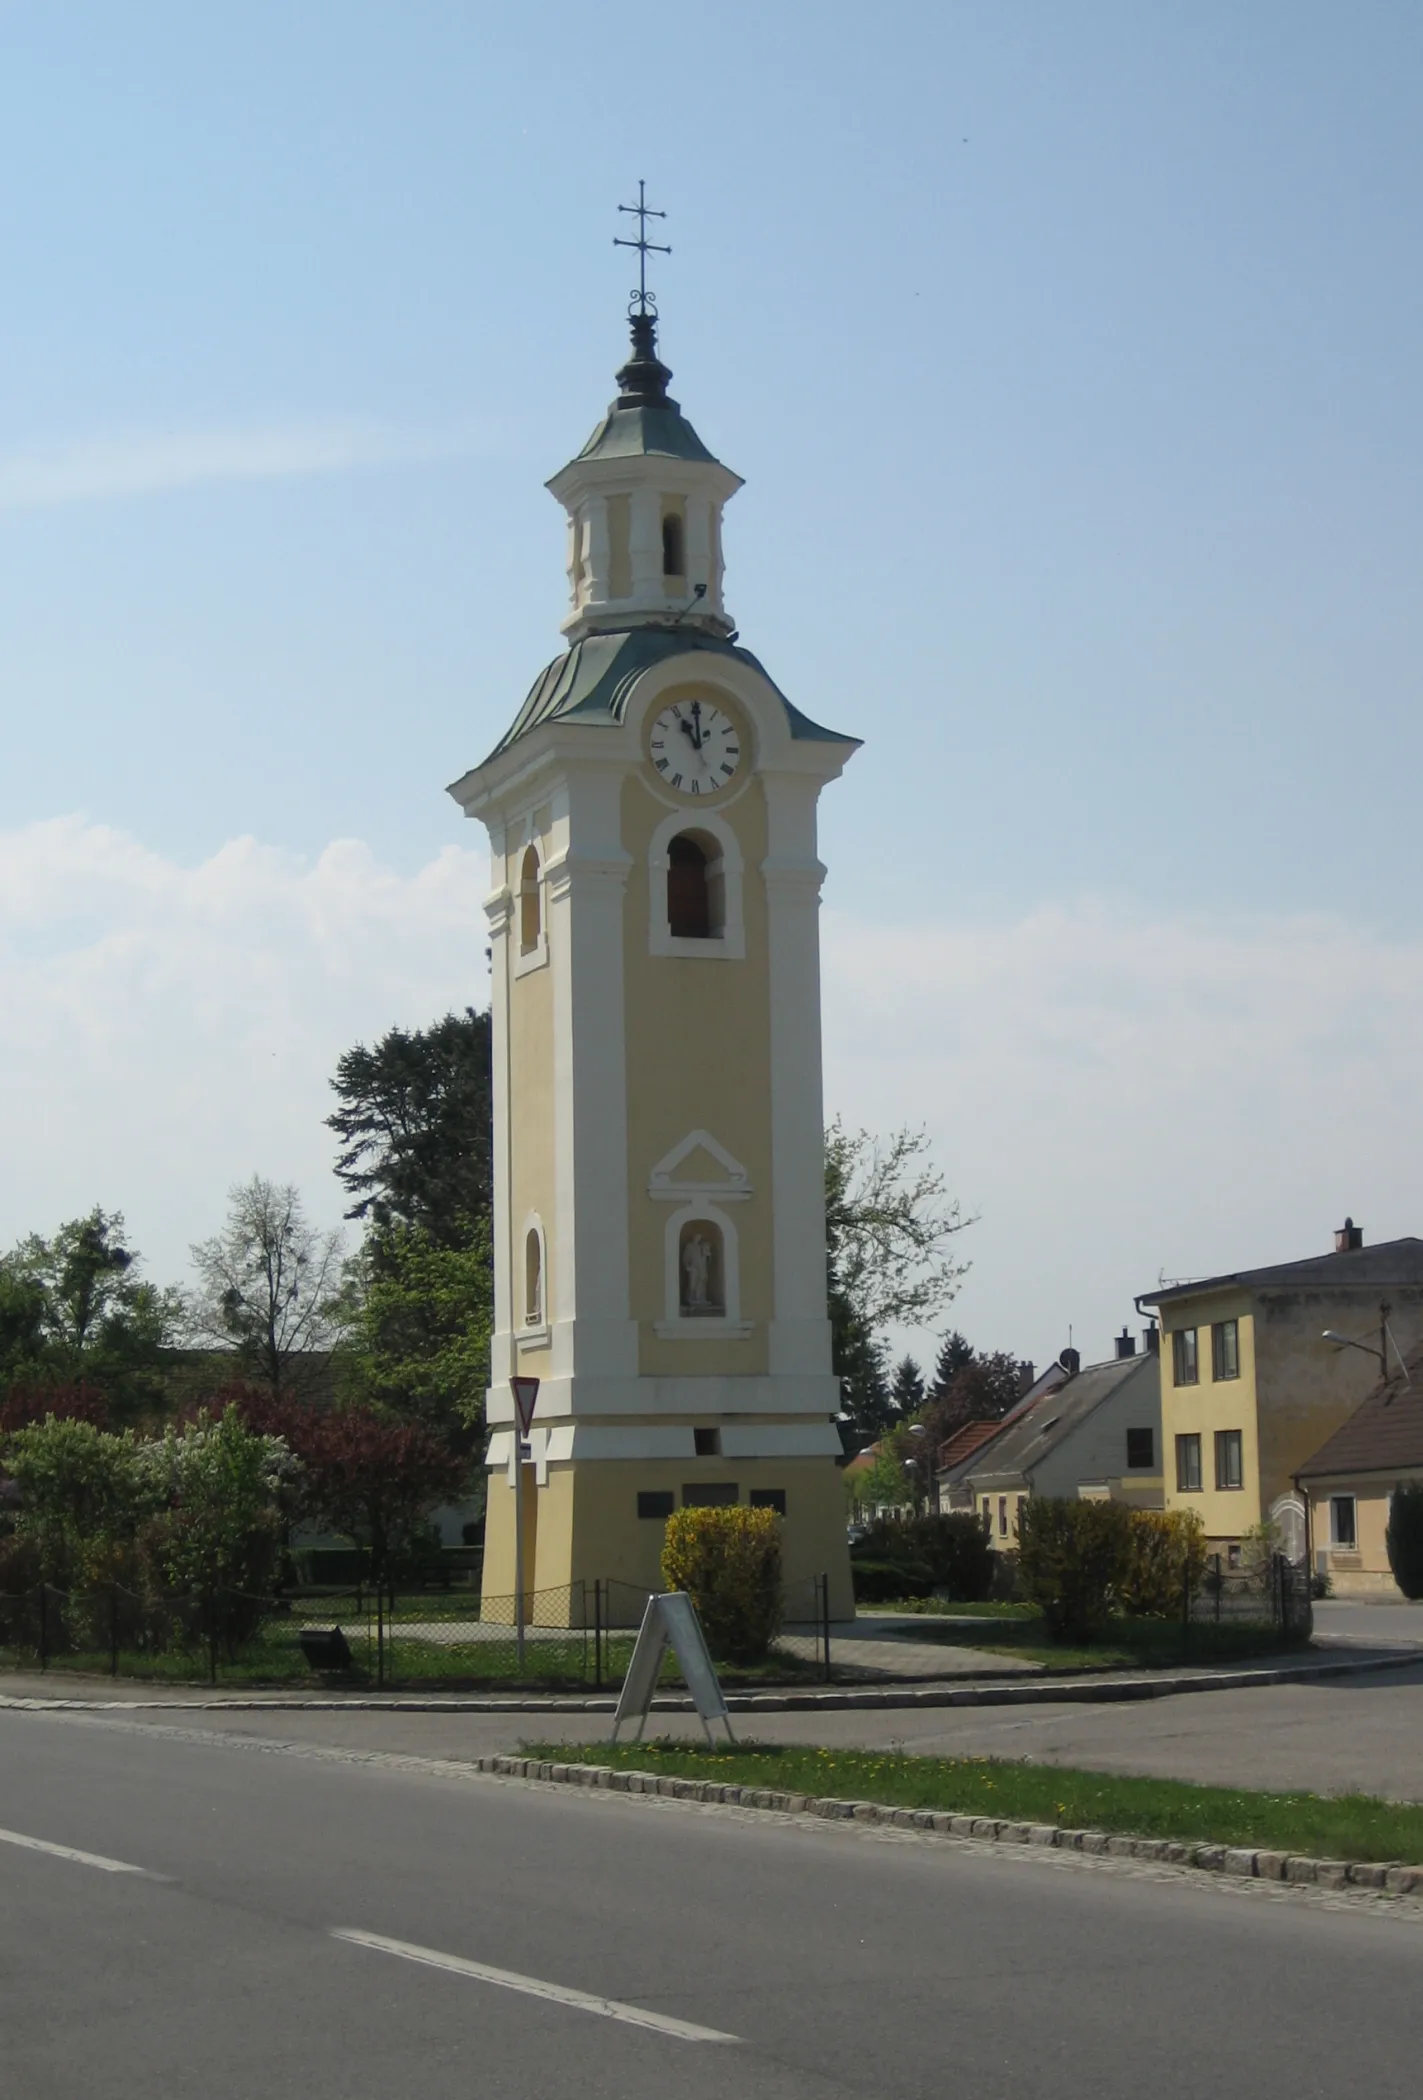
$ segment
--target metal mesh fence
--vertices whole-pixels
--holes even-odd
[[[408,1590],[389,1585],[312,1588],[263,1598],[228,1589],[204,1596],[172,1592],[133,1592],[116,1583],[73,1592],[45,1584],[17,1594],[0,1594],[0,1666],[171,1681],[278,1687],[320,1680],[373,1686],[477,1689],[507,1683],[615,1688],[622,1683],[651,1590],[609,1579],[526,1592],[521,1627],[516,1598],[481,1596],[468,1589]],[[785,1591],[781,1653],[792,1670],[810,1649],[829,1675],[829,1627],[824,1611],[826,1578],[814,1577]]]
[[[1191,1625],[1270,1626],[1287,1639],[1308,1637],[1313,1625],[1312,1599],[1307,1567],[1277,1552],[1250,1564],[1232,1567],[1219,1553],[1210,1556],[1200,1582],[1190,1595],[1187,1617]]]

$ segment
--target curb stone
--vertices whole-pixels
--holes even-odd
[[[1109,1703],[1312,1682],[1423,1663],[1423,1649],[1416,1647],[1357,1660],[1321,1662],[1281,1667],[1128,1678],[1035,1679],[1020,1683],[855,1687],[781,1693],[727,1693],[726,1704],[731,1713],[978,1707],[1046,1703]],[[226,1711],[283,1711],[516,1714],[615,1713],[616,1694],[584,1696],[550,1695],[319,1696],[257,1695],[181,1699],[11,1696],[0,1691],[0,1710],[57,1711],[127,1710]],[[693,1713],[695,1703],[686,1695],[660,1695],[652,1701],[651,1712]]]
[[[750,1787],[595,1765],[568,1764],[494,1753],[469,1761],[472,1768],[487,1774],[571,1786],[882,1825],[1010,1845],[1043,1847],[1098,1856],[1190,1867],[1231,1877],[1316,1886],[1328,1890],[1360,1889],[1423,1898],[1423,1865],[1335,1860],[1285,1854],[1271,1850],[1136,1837],[1096,1830],[1032,1824]]]

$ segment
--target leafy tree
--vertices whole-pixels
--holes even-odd
[[[104,1390],[116,1415],[129,1419],[162,1398],[161,1355],[181,1323],[181,1294],[142,1281],[138,1254],[126,1244],[123,1216],[99,1209],[61,1226],[51,1240],[33,1234],[0,1260],[0,1384],[88,1381]]]
[[[366,1284],[350,1335],[346,1359],[348,1388],[355,1394],[446,1433],[477,1430],[482,1424],[492,1325],[492,1270],[489,1220],[482,1217],[474,1226],[467,1244],[445,1244],[417,1227],[395,1224],[373,1234]]]
[[[147,1543],[163,1579],[171,1587],[206,1597],[226,1588],[257,1594],[269,1586],[285,1534],[287,1506],[299,1475],[299,1464],[282,1438],[251,1430],[235,1404],[229,1404],[215,1420],[203,1411],[192,1421],[173,1426],[138,1450],[139,1470],[160,1513]]]
[[[967,1266],[954,1257],[952,1238],[970,1222],[946,1195],[943,1177],[928,1162],[928,1138],[922,1130],[901,1129],[882,1142],[864,1131],[848,1132],[837,1119],[826,1133],[827,1283],[833,1362],[854,1435],[861,1443],[883,1433],[896,1419],[882,1329],[892,1325],[925,1325],[952,1300]]]
[[[420,1423],[394,1420],[369,1407],[354,1405],[311,1416],[298,1432],[298,1448],[306,1468],[306,1504],[309,1515],[368,1551],[372,1576],[378,1582],[389,1576],[393,1555],[417,1534],[434,1507],[463,1499],[471,1471],[470,1459]]]
[[[234,1350],[240,1370],[263,1383],[274,1395],[301,1381],[313,1355],[333,1348],[350,1318],[340,1232],[321,1233],[307,1221],[298,1191],[256,1175],[231,1189],[228,1222],[219,1235],[190,1249],[200,1284],[189,1305],[189,1326],[194,1338]]]
[[[369,1221],[380,1230],[399,1225],[421,1229],[440,1245],[467,1246],[474,1228],[489,1217],[491,1205],[492,1115],[489,1014],[467,1009],[423,1030],[390,1029],[371,1049],[359,1044],[341,1055],[332,1085],[341,1106],[326,1120],[343,1145],[334,1170],[354,1201],[346,1216]]]
[[[957,1260],[951,1242],[972,1220],[962,1218],[958,1203],[947,1198],[943,1176],[927,1162],[929,1143],[926,1132],[905,1127],[882,1142],[864,1131],[848,1132],[837,1118],[826,1136],[826,1210],[832,1284],[871,1327],[926,1324],[950,1303],[969,1264]]]
[[[64,1587],[109,1573],[116,1551],[132,1541],[154,1502],[140,1463],[140,1448],[131,1432],[109,1433],[89,1421],[53,1416],[8,1435],[3,1446],[3,1466],[20,1491],[15,1534],[36,1544],[42,1578]]]
[[[852,1501],[864,1509],[904,1506],[915,1500],[913,1484],[894,1440],[888,1440],[876,1451],[872,1463],[846,1475],[846,1490]]]

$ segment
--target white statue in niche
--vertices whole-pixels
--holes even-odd
[[[715,1227],[699,1223],[685,1229],[680,1252],[681,1280],[680,1306],[683,1313],[692,1316],[716,1315],[722,1311],[719,1276],[719,1238]]]

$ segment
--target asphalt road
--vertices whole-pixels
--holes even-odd
[[[1401,1800],[1423,1800],[1423,1660],[1397,1669],[1320,1683],[1168,1697],[1139,1703],[1038,1705],[971,1709],[902,1708],[738,1715],[738,1733],[772,1741],[904,1750],[926,1755],[992,1755],[1225,1785],[1337,1793],[1361,1791]],[[409,1713],[391,1710],[308,1711],[280,1708],[134,1712],[133,1725],[162,1728],[171,1724],[262,1739],[453,1760],[518,1749],[532,1739],[575,1743],[609,1735],[609,1714]],[[695,1718],[658,1713],[651,1724],[657,1733],[700,1735]],[[76,1689],[51,1680],[22,1687],[42,1694]],[[101,1684],[82,1688],[81,1697],[113,1690]]]
[[[1144,2083],[1165,2100],[1224,2089],[1359,2089],[1388,2100],[1417,2086],[1411,2020],[1423,1943],[1423,1917],[1322,1902],[1313,1892],[1226,1888],[1190,1876],[782,1822],[771,1818],[304,1757],[157,1727],[0,1713],[0,1978],[0,2089],[20,2100],[349,2100],[678,2096],[678,2100],[834,2100],[834,2096],[1065,2095],[1138,2100]]]

